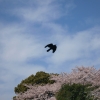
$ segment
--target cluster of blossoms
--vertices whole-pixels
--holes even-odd
[[[60,75],[55,75],[51,74],[50,80],[55,80],[55,83],[51,84],[41,85],[34,85],[32,86],[31,84],[29,85],[24,84],[25,86],[29,88],[26,92],[18,94],[14,100],[56,100],[55,95],[59,90],[63,84],[68,84],[68,83],[70,84],[77,83],[75,84],[79,83],[84,85],[87,84],[92,84],[91,88],[92,87],[99,87],[95,89],[96,90],[91,91],[91,95],[94,95],[95,99],[96,97],[100,100],[100,70],[97,70],[93,67],[85,67],[81,66],[83,67],[76,67],[75,69],[71,69],[73,70],[70,74],[64,73],[58,74]]]

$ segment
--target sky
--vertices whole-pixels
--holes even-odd
[[[62,72],[69,73],[77,66],[92,67],[93,65],[96,69],[100,69],[100,0],[8,0],[0,0],[0,100],[12,100],[13,96],[15,96],[14,89],[20,82],[29,76],[33,74],[35,75],[37,71],[43,71],[49,73],[60,73]],[[44,48],[48,43],[52,43],[57,45],[57,49],[55,53],[52,53],[52,51],[47,52],[45,51],[49,48]]]

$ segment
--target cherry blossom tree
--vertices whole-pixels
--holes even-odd
[[[100,100],[100,70],[97,70],[93,67],[85,67],[81,66],[83,67],[77,67],[74,69],[72,69],[72,72],[70,74],[66,73],[62,73],[58,75],[51,74],[50,80],[55,80],[55,83],[51,84],[42,85],[38,85],[34,84],[36,85],[22,84],[25,86],[29,88],[26,92],[17,94],[16,98],[13,99],[16,100],[56,100],[55,95],[60,89],[63,84],[67,84],[69,83],[70,85],[74,83],[77,83],[75,84],[79,83],[84,85],[87,84],[92,84],[92,86],[90,86],[91,88],[94,87],[99,87],[97,88],[90,92],[92,93],[89,95],[94,95],[94,98],[98,98]]]

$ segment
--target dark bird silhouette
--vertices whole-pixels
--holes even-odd
[[[54,45],[52,43],[47,45],[46,44],[45,48],[48,47],[50,48],[46,51],[49,52],[51,49],[53,54],[56,50],[58,48],[56,47],[58,46]]]

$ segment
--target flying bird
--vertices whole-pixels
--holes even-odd
[[[50,48],[46,51],[49,52],[51,49],[53,54],[56,50],[58,48],[56,47],[58,46],[54,45],[52,43],[47,45],[46,44],[45,48],[48,47]]]

